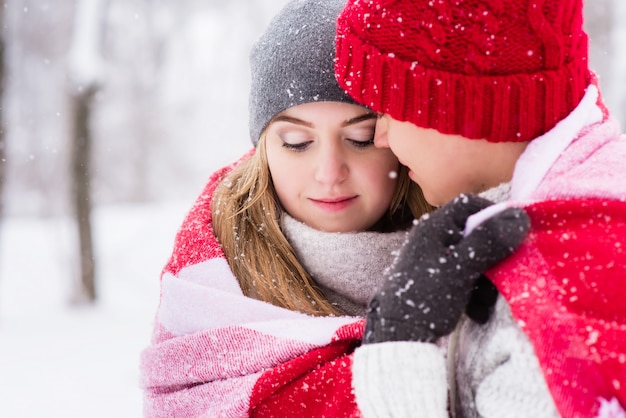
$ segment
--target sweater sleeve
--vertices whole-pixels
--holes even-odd
[[[447,401],[446,363],[443,351],[434,344],[415,342],[385,342],[361,346],[355,351],[353,369],[353,384],[356,401],[364,418],[383,417],[405,417],[444,418],[448,416]]]
[[[532,346],[529,340],[513,319],[509,307],[503,298],[499,296],[492,319],[486,325],[479,325],[466,318],[459,328],[458,345],[455,365],[456,369],[457,416],[472,418],[520,417],[555,418],[559,417]]]

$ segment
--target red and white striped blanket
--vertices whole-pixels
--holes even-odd
[[[162,273],[161,300],[156,319],[152,344],[142,353],[141,368],[146,417],[192,417],[301,416],[311,417],[404,416],[447,417],[447,382],[444,356],[434,344],[393,342],[360,346],[364,321],[354,317],[312,317],[280,308],[243,296],[212,231],[211,198],[216,186],[232,167],[226,167],[213,175],[179,230],[171,259]],[[533,221],[533,231],[518,253],[490,275],[508,301],[514,315],[531,340],[556,405],[564,416],[623,416],[626,402],[624,304],[624,235],[626,231],[626,198],[622,174],[626,144],[611,121],[584,130],[587,139],[570,146],[557,164],[545,163],[551,170],[543,177],[538,176],[524,203]],[[527,188],[537,170],[537,158],[549,161],[544,149],[539,153],[531,153],[518,186]]]
[[[362,415],[362,407],[356,399],[357,393],[363,394],[365,408],[398,408],[377,399],[385,389],[369,378],[371,359],[381,353],[365,349],[355,362],[363,364],[363,372],[353,372],[354,350],[361,342],[364,325],[363,319],[355,317],[314,317],[281,308],[244,296],[226,261],[222,250],[213,234],[212,224],[211,199],[216,186],[233,166],[229,166],[215,173],[189,213],[177,235],[173,254],[162,275],[160,304],[156,318],[152,344],[142,354],[141,364],[142,382],[146,395],[144,407],[145,417],[236,417],[257,416],[356,417]],[[419,357],[424,364],[415,366],[438,382],[439,397],[431,395],[436,389],[426,389],[422,408],[445,411],[446,399],[445,366],[440,352],[430,344],[419,344],[427,354]],[[376,362],[382,367],[388,361],[414,356],[414,344],[378,344],[386,347],[387,354]]]
[[[277,415],[300,408],[322,408],[331,417],[334,410],[319,396],[282,399],[281,390],[290,385],[306,396],[306,385],[314,386],[325,382],[323,365],[332,370],[335,361],[350,361],[347,357],[360,340],[363,326],[357,318],[315,318],[245,297],[230,270],[212,230],[211,197],[216,186],[229,169],[225,168],[214,174],[186,219],[176,239],[175,251],[162,276],[161,299],[152,346],[143,353],[143,385],[147,388],[146,417],[244,416],[257,409],[268,410],[280,406]],[[343,395],[351,390],[350,383],[335,379],[333,386]],[[295,402],[291,409],[284,401],[289,399]]]

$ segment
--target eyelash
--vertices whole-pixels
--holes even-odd
[[[352,144],[358,148],[365,148],[374,145],[374,138],[373,136],[367,141],[363,141],[349,140]]]
[[[282,147],[286,148],[286,149],[294,151],[299,152],[305,151],[312,142],[313,141],[303,142],[304,143],[292,144],[283,142]],[[374,145],[374,137],[373,137],[367,141],[357,141],[359,140],[345,139],[356,148],[366,148],[370,146]]]
[[[311,142],[310,140],[309,142],[305,142],[296,144],[292,144],[284,142],[283,141],[282,147],[292,151],[301,152],[305,150]]]

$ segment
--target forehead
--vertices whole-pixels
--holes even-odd
[[[347,122],[354,118],[367,115],[367,118],[375,118],[375,114],[370,110],[362,106],[338,102],[324,101],[326,102],[313,102],[300,105],[289,108],[278,114],[275,119],[280,120],[281,116],[296,118],[306,121],[321,119],[336,122]]]

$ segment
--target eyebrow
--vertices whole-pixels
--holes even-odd
[[[274,117],[273,122],[286,122],[298,125],[302,125],[311,128],[315,127],[312,123],[305,121],[301,119],[289,116],[283,115],[279,115],[279,116]]]
[[[344,127],[362,122],[367,120],[376,119],[378,118],[377,114],[373,112],[369,112],[367,113],[366,113],[351,119],[349,119],[342,123],[342,127]]]
[[[284,115],[279,115],[274,118],[273,122],[286,122],[311,128],[315,128],[313,124],[304,120],[290,116]],[[376,119],[378,114],[371,112],[369,112],[347,120],[342,123],[341,126],[344,127],[359,123],[367,120]]]

